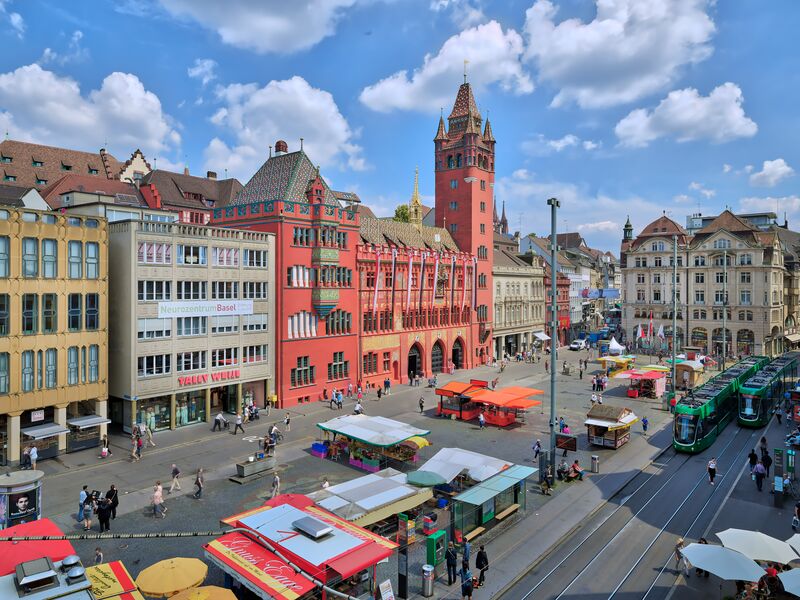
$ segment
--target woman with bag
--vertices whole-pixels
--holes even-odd
[[[472,574],[469,568],[469,564],[466,560],[462,562],[462,567],[459,573],[461,581],[461,586],[462,600],[471,599],[473,590],[473,579]]]

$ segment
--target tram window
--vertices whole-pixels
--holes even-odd
[[[740,409],[743,415],[754,415],[753,400],[753,396],[741,396],[741,405]]]
[[[678,443],[687,444],[693,443],[695,439],[695,431],[697,427],[698,417],[691,415],[677,415],[675,419],[675,426],[674,437]]]

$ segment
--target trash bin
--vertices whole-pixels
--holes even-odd
[[[433,597],[434,581],[434,565],[425,564],[422,568],[423,572],[422,576],[423,582],[423,586],[422,593],[423,597]]]
[[[591,472],[594,473],[599,473],[599,456],[595,455],[591,455]]]

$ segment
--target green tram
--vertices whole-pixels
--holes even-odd
[[[737,407],[738,391],[741,383],[749,378],[769,362],[768,357],[758,356],[751,356],[745,358],[730,368],[717,375],[698,388],[692,391],[675,405],[673,446],[678,452],[698,453],[709,447],[735,415]]]
[[[797,376],[797,364],[800,357],[800,352],[788,352],[772,361],[745,381],[740,387],[739,392],[738,424],[742,426],[758,428],[766,425],[771,417],[773,406],[783,398],[784,392],[792,387]]]

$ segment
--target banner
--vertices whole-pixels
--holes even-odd
[[[597,289],[593,288],[584,288],[580,293],[582,298],[591,300],[598,299],[620,299],[620,290],[615,288],[601,288]]]
[[[425,273],[426,260],[428,255],[427,251],[421,252],[421,266],[419,276],[419,291],[418,308],[422,307],[424,297]]]
[[[397,253],[397,248],[392,248],[391,278],[392,284],[391,294],[390,309],[393,313],[394,312],[396,281],[396,271]]]
[[[407,276],[407,285],[406,306],[406,310],[410,310],[411,294],[413,267],[413,251],[409,249],[408,251],[409,255],[408,271]]]
[[[158,302],[158,317],[162,318],[177,317],[235,315],[249,315],[253,314],[253,300],[217,300],[213,301],[192,301]]]
[[[434,281],[433,287],[431,295],[431,304],[435,301],[436,292],[438,283],[438,277],[440,256],[440,252],[436,252],[435,255]]]
[[[450,277],[450,310],[454,305],[454,301],[455,285],[456,281],[455,277],[456,265],[456,258],[454,254],[451,258]]]
[[[376,262],[375,281],[372,310],[373,314],[377,312],[378,294],[380,286],[381,273],[380,268],[380,249],[376,247]]]

